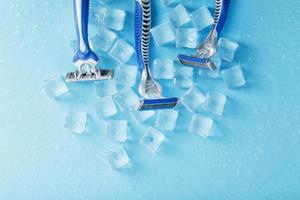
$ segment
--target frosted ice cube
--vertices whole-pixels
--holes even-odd
[[[117,170],[118,169],[123,168],[129,164],[130,162],[130,160],[126,151],[122,146],[116,146],[112,148],[105,154],[105,157],[113,169]]]
[[[193,115],[193,116],[189,126],[189,130],[188,131],[193,134],[197,134],[205,138],[206,138],[211,135],[211,130],[213,125],[213,121],[211,118],[197,114]]]
[[[246,82],[241,68],[240,65],[237,65],[230,68],[224,70],[223,69],[221,73],[225,83],[228,88],[234,88],[244,86]]]
[[[175,81],[174,79],[176,86],[177,86],[181,88],[188,88],[192,86],[193,84],[193,68],[187,67],[178,67],[177,69],[176,67],[175,77]]]
[[[156,127],[160,129],[170,131],[174,130],[178,116],[178,111],[174,110],[163,110],[159,111],[155,124]]]
[[[124,88],[123,90],[115,95],[114,94],[114,99],[118,105],[123,111],[128,109],[130,110],[134,108],[139,102],[139,99],[135,92],[130,88]]]
[[[101,7],[94,10],[93,16],[94,15],[97,25],[103,26],[107,28],[119,31],[124,29],[124,27],[126,16],[126,12],[120,9],[114,9]]]
[[[197,44],[197,38],[198,34],[196,29],[190,28],[178,28],[176,32],[176,47],[179,48],[196,48]]]
[[[123,120],[109,120],[111,121],[107,121],[106,128],[106,133],[107,137],[114,141],[120,142],[124,142],[126,141],[128,137],[127,136],[127,121]]]
[[[167,22],[162,24],[161,24],[152,28],[151,31],[151,33],[155,42],[157,46],[161,46],[175,40],[175,35],[169,22]]]
[[[131,58],[134,53],[134,49],[130,44],[125,41],[121,39],[117,39],[117,40],[114,44],[109,52],[109,55],[113,58],[120,63],[127,63]]]
[[[96,92],[99,97],[110,96],[111,96],[117,93],[117,90],[114,80],[110,79],[106,80],[102,80],[97,82],[96,85]]]
[[[194,25],[197,30],[200,31],[209,26],[213,24],[214,20],[211,14],[211,13],[207,7],[203,6],[204,7],[201,7],[192,13],[191,14],[191,18]]]
[[[153,62],[153,67],[152,71],[153,73],[153,77],[156,79],[173,79],[174,77],[174,69],[173,60],[171,59],[155,59]]]
[[[150,128],[147,129],[145,134],[144,134],[140,140],[140,144],[144,146],[149,150],[152,152],[156,152],[158,150],[165,138],[165,137],[162,133],[155,129],[150,127]]]
[[[71,111],[73,112],[68,112],[65,118],[65,120],[64,127],[71,131],[71,132],[80,134],[84,132],[86,128],[87,116],[88,115],[84,112],[75,112]]]
[[[220,93],[214,93],[208,92],[206,96],[206,100],[204,104],[203,105],[204,110],[211,112],[218,115],[222,115],[223,113],[224,108],[226,101],[226,96]]]
[[[133,118],[134,119],[136,123],[142,123],[153,116],[156,113],[152,110],[142,111],[138,111],[132,110],[130,113]]]
[[[194,86],[193,85],[181,98],[181,102],[186,108],[192,112],[198,112],[201,108],[206,99],[206,98],[202,92],[197,88]]]
[[[191,20],[189,15],[187,11],[183,5],[181,3],[174,8],[172,10],[169,14],[169,20],[171,25],[175,28],[177,28],[187,23]]]
[[[223,60],[230,62],[234,60],[234,57],[237,50],[239,46],[236,42],[231,41],[225,38],[220,38],[218,42],[218,48],[217,53],[219,57]]]
[[[119,65],[115,71],[114,72],[114,79],[116,83],[116,84],[128,87],[132,87],[135,85],[137,77],[137,72],[138,74],[137,68],[136,66],[124,65]]]
[[[105,28],[100,28],[100,29],[95,36],[93,36],[91,40],[92,40],[93,45],[95,48],[95,50],[101,50],[105,52],[108,52],[117,38],[117,34],[112,31]]]
[[[180,0],[162,0],[162,1],[164,5],[170,7],[168,6],[173,6],[178,4],[179,2],[180,4]]]
[[[105,96],[107,97],[102,97],[97,99],[95,104],[94,105],[96,113],[99,118],[106,118],[115,115],[117,113],[117,109],[113,100],[111,96]]]
[[[67,93],[69,90],[64,81],[60,75],[56,75],[47,80],[43,81],[42,86],[44,90],[50,98],[57,98]]]

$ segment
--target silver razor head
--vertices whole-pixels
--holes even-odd
[[[96,69],[96,72],[82,73],[78,72],[80,71],[71,72],[66,75],[66,82],[79,82],[94,81],[112,79],[113,77],[113,70],[109,69]]]

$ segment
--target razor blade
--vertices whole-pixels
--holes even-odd
[[[154,110],[163,109],[168,109],[176,107],[176,105],[180,102],[179,98],[175,97],[171,97],[173,98],[169,98],[153,99],[146,99],[140,100],[137,110],[140,111]]]
[[[93,81],[104,80],[108,79],[112,79],[113,75],[113,70],[107,69],[96,69],[96,71],[95,73],[91,72],[87,73],[79,73],[79,71],[71,72],[67,73],[66,78],[66,82],[78,82]]]
[[[202,58],[194,56],[191,56],[179,54],[178,56],[178,60],[179,60],[181,64],[193,67],[197,67],[211,69],[209,70],[213,71],[217,70],[217,68],[215,64],[213,63],[211,59],[207,58]]]

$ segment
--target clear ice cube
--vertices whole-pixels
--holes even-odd
[[[211,14],[211,13],[207,7],[203,6],[204,7],[201,7],[192,13],[191,14],[191,18],[194,25],[197,30],[200,31],[209,26],[213,24],[214,20]]]
[[[178,111],[174,110],[163,110],[159,111],[155,124],[156,127],[160,129],[170,131],[174,130],[176,126],[176,122],[178,117]]]
[[[197,88],[194,86],[193,85],[181,98],[181,102],[189,111],[194,112],[198,112],[202,107],[202,106],[206,99],[205,95]]]
[[[136,123],[142,123],[153,116],[155,113],[156,112],[152,110],[142,111],[138,111],[132,110],[130,113],[133,118],[134,119]]]
[[[136,93],[130,88],[124,88],[124,89],[115,95],[114,94],[114,99],[122,111],[126,110],[130,110],[134,108],[139,102],[139,99]]]
[[[136,66],[126,65],[119,65],[115,71],[114,72],[114,79],[117,85],[120,85],[128,87],[132,87],[135,85],[137,77],[137,72],[138,74],[137,68]]]
[[[120,39],[117,39],[115,43],[113,45],[109,52],[109,55],[113,58],[120,63],[127,63],[131,58],[134,53],[134,48],[128,43],[124,40]]]
[[[222,70],[221,74],[227,87],[230,88],[235,88],[243,86],[246,82],[244,77],[243,72],[240,65],[237,65],[230,68],[223,70]]]
[[[105,154],[105,157],[113,169],[117,170],[125,167],[130,163],[130,160],[128,155],[125,149],[121,146],[116,146],[112,148]]]
[[[187,67],[177,67],[175,73],[175,80],[174,78],[175,84],[176,86],[182,88],[188,88],[192,86],[193,86],[193,68]]]
[[[117,109],[113,100],[111,96],[105,96],[107,97],[102,97],[97,99],[95,104],[94,105],[96,113],[99,118],[106,118],[115,115],[117,113]]]
[[[152,36],[157,46],[161,46],[175,40],[176,38],[171,26],[169,22],[166,22],[152,28],[151,31]]]
[[[95,50],[101,50],[105,52],[108,52],[111,48],[113,44],[116,40],[117,38],[117,34],[112,31],[105,28],[100,28],[100,29],[95,36],[92,37],[92,43],[95,48]]]
[[[232,62],[234,59],[235,54],[239,46],[236,42],[231,41],[225,38],[220,38],[218,42],[218,46],[217,55],[223,60],[230,62]]]
[[[197,40],[198,34],[197,30],[193,28],[178,28],[176,32],[176,47],[179,48],[196,48],[197,44]]]
[[[206,100],[204,104],[203,105],[203,109],[209,112],[211,112],[217,115],[220,115],[220,117],[223,113],[225,104],[227,99],[225,95],[220,93],[216,93],[208,92],[206,96]]]
[[[171,59],[155,59],[153,62],[153,68],[152,70],[153,74],[153,78],[156,79],[173,79],[174,77],[174,69],[173,60]]]
[[[124,26],[126,17],[126,13],[124,10],[118,9],[113,9],[109,8],[99,7],[93,11],[93,15],[97,24],[97,25],[106,27],[107,28],[119,31],[124,29]]]
[[[42,82],[42,86],[44,90],[50,98],[57,98],[67,93],[69,90],[64,81],[60,75],[55,75],[49,79]]]
[[[197,134],[205,138],[206,138],[211,135],[211,130],[213,125],[213,121],[211,118],[197,114],[193,115],[193,116],[189,126],[189,130],[188,131],[193,134]]]
[[[111,96],[117,93],[117,89],[115,83],[115,81],[111,79],[107,79],[109,80],[102,80],[97,82],[96,85],[96,92],[99,97],[110,96]]]
[[[65,118],[64,127],[70,131],[74,133],[81,134],[84,132],[85,132],[86,128],[87,118],[87,114],[84,112],[79,112],[71,111],[73,112],[68,112]]]
[[[180,0],[162,0],[162,2],[164,5],[169,7],[177,5],[179,2],[180,4]]]
[[[127,141],[128,138],[127,133],[127,121],[123,120],[109,120],[111,121],[107,121],[106,128],[106,133],[107,137],[111,139],[113,141],[119,142],[123,142]]]
[[[159,148],[164,140],[165,140],[165,136],[162,133],[155,129],[150,127],[150,128],[147,129],[145,134],[144,134],[140,140],[140,144],[146,147],[149,151],[154,152],[156,152]]]
[[[189,14],[186,9],[182,4],[180,4],[178,5],[170,11],[169,16],[169,21],[173,28],[177,28],[191,21]]]

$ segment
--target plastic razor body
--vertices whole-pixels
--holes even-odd
[[[146,110],[163,109],[175,107],[178,103],[179,99],[175,97],[170,98],[166,98],[162,97],[162,90],[160,85],[155,81],[153,79],[151,74],[149,58],[150,40],[151,18],[151,0],[136,0],[134,27],[135,27],[135,45],[139,70],[141,77],[139,88],[139,93],[146,99],[140,100],[140,104],[137,109],[141,111]]]
[[[113,75],[112,70],[107,70],[97,69],[96,66],[99,60],[97,55],[91,50],[88,37],[88,29],[89,7],[89,0],[73,0],[74,6],[74,14],[75,26],[77,37],[77,50],[74,56],[73,61],[74,66],[78,69],[74,72],[67,73],[66,80],[67,82],[90,81],[100,80],[107,79],[111,79]]]
[[[179,55],[178,58],[179,60],[182,64],[194,67],[200,67],[207,68],[213,71],[217,69],[214,64],[211,60],[211,56],[212,57],[216,54],[217,48],[218,39],[221,32],[225,23],[227,16],[230,0],[215,0],[215,4],[214,21],[208,36],[207,37],[202,43],[198,45],[197,49],[197,53],[194,55],[189,56],[185,56]],[[196,58],[201,58],[199,59],[194,59]]]

